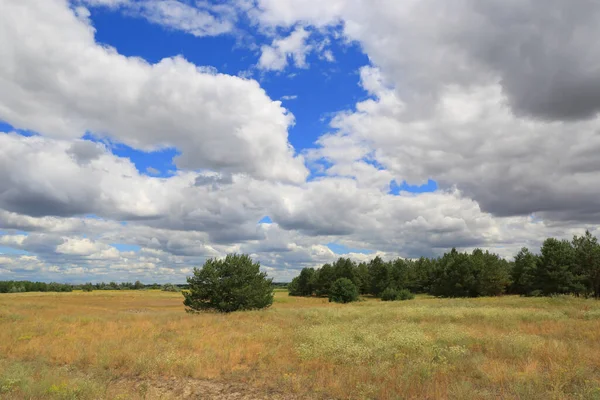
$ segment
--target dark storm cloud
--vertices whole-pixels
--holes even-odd
[[[526,115],[549,120],[575,120],[593,117],[600,111],[600,43],[597,39],[600,33],[600,3],[595,0],[553,0],[541,2],[536,0],[522,1],[480,1],[470,0],[473,13],[469,16],[467,28],[459,37],[465,48],[472,57],[500,75],[502,85],[516,114]]]

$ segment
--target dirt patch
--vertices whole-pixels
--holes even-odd
[[[237,400],[295,400],[301,398],[294,395],[279,393],[275,391],[264,391],[241,384],[205,380],[174,378],[160,378],[162,379],[144,380],[120,379],[114,382],[110,386],[109,392],[114,396],[118,397],[118,393],[127,392],[131,393],[132,389],[136,392],[141,399],[192,399]]]

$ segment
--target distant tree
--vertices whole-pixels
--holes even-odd
[[[565,240],[558,240],[554,238],[549,238],[544,241],[541,250],[541,255],[538,260],[535,277],[537,289],[544,295],[572,293],[577,283],[573,273],[574,267],[575,255],[574,250],[570,242]]]
[[[574,254],[575,267],[573,272],[577,283],[583,287],[582,291],[586,296],[591,295],[596,298],[600,298],[600,245],[596,237],[586,230],[585,234],[580,237],[574,236],[572,243]]]
[[[201,269],[194,268],[193,276],[187,278],[189,290],[183,292],[185,305],[188,312],[193,312],[213,310],[220,312],[230,312],[243,310],[262,309],[270,306],[273,302],[273,294],[272,279],[268,279],[265,272],[260,272],[260,264],[254,261],[247,255],[229,254],[223,260],[209,259]]]
[[[526,295],[530,294],[534,290],[536,290],[536,272],[538,260],[538,257],[530,252],[528,248],[524,247],[516,254],[511,274],[512,283],[511,286],[511,292],[515,294]]]
[[[144,285],[138,280],[134,283],[133,288],[133,289],[138,290],[144,289]]]
[[[397,288],[401,289],[406,288],[410,286],[412,281],[410,263],[402,258],[398,258],[390,263],[390,284]]]
[[[333,268],[330,264],[324,264],[321,268],[317,270],[314,280],[314,289],[317,296],[328,296],[330,292],[330,288],[336,279],[335,272]]]
[[[503,294],[506,290],[511,281],[509,263],[495,254],[489,253],[488,251],[484,251],[477,249],[471,254],[474,278],[477,282],[475,296],[497,296]]]
[[[299,280],[299,276],[296,277],[290,282],[287,287],[289,296],[303,296],[302,292],[300,289]]]
[[[301,295],[306,296],[311,296],[314,291],[315,270],[312,268],[304,268],[301,272],[299,276],[299,288],[301,292]]]
[[[377,297],[379,297],[386,288],[390,286],[391,280],[391,268],[389,263],[384,262],[381,257],[378,256],[369,262],[368,267],[370,278],[370,293]]]
[[[445,253],[438,261],[433,284],[432,283],[431,294],[441,297],[477,297],[477,292],[476,286],[477,282],[473,273],[473,267],[471,258],[468,253],[459,253],[454,247],[449,253]]]
[[[423,257],[422,257],[414,262],[414,280],[411,285],[411,289],[417,293],[430,293],[434,281],[436,276],[437,266],[437,260]]]
[[[358,272],[356,264],[349,258],[339,258],[332,266],[333,268],[335,279],[336,280],[340,278],[346,278],[352,281],[357,288],[361,286],[361,281]]]
[[[370,290],[371,282],[368,266],[366,262],[362,262],[357,265],[356,272],[360,282],[359,290],[360,294],[369,294]]]
[[[171,283],[166,283],[168,284],[164,284],[161,288],[162,291],[171,292],[180,292],[181,290],[179,287]]]
[[[83,285],[81,287],[84,292],[92,292],[94,288],[93,284],[91,283],[87,283]]]
[[[25,288],[21,285],[15,285],[10,288],[9,293],[20,293],[25,292]]]
[[[299,276],[293,279],[288,288],[289,295],[294,296],[312,296],[315,290],[315,285],[316,273],[313,268],[303,268]]]
[[[333,284],[330,290],[329,297],[329,302],[343,303],[347,303],[352,302],[358,300],[359,294],[358,289],[354,283],[350,279],[346,278],[338,278]]]

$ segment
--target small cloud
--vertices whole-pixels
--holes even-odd
[[[312,51],[313,47],[306,42],[311,34],[302,27],[299,27],[287,37],[283,38],[274,39],[271,45],[265,45],[261,47],[261,56],[257,65],[260,70],[282,71],[287,67],[289,62],[293,59],[293,64],[298,68],[307,68],[306,55]]]
[[[238,77],[246,79],[250,79],[253,77],[254,73],[251,69],[246,69],[248,70],[239,71],[237,75]]]
[[[146,172],[148,175],[152,175],[155,176],[160,174],[160,171],[157,169],[150,166],[146,168]]]
[[[329,62],[333,62],[335,61],[335,57],[334,57],[332,52],[330,51],[332,50],[327,50],[323,52],[322,57],[324,59],[328,61]]]
[[[285,95],[281,97],[281,100],[293,100],[297,99],[298,96],[296,95]]]

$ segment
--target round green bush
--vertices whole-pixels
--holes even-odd
[[[389,301],[406,300],[410,300],[414,299],[415,295],[408,290],[404,289],[399,290],[389,287],[382,292],[381,297],[382,301]]]
[[[357,301],[359,296],[359,292],[357,287],[350,279],[344,278],[338,278],[333,284],[330,290],[329,297],[329,302],[343,303],[347,303]]]
[[[397,290],[393,288],[388,287],[382,292],[381,296],[381,300],[384,301],[393,301],[398,300],[398,296],[399,294]]]
[[[398,292],[398,297],[396,297],[400,300],[411,300],[415,298],[415,295],[408,290],[407,289],[403,289]]]

